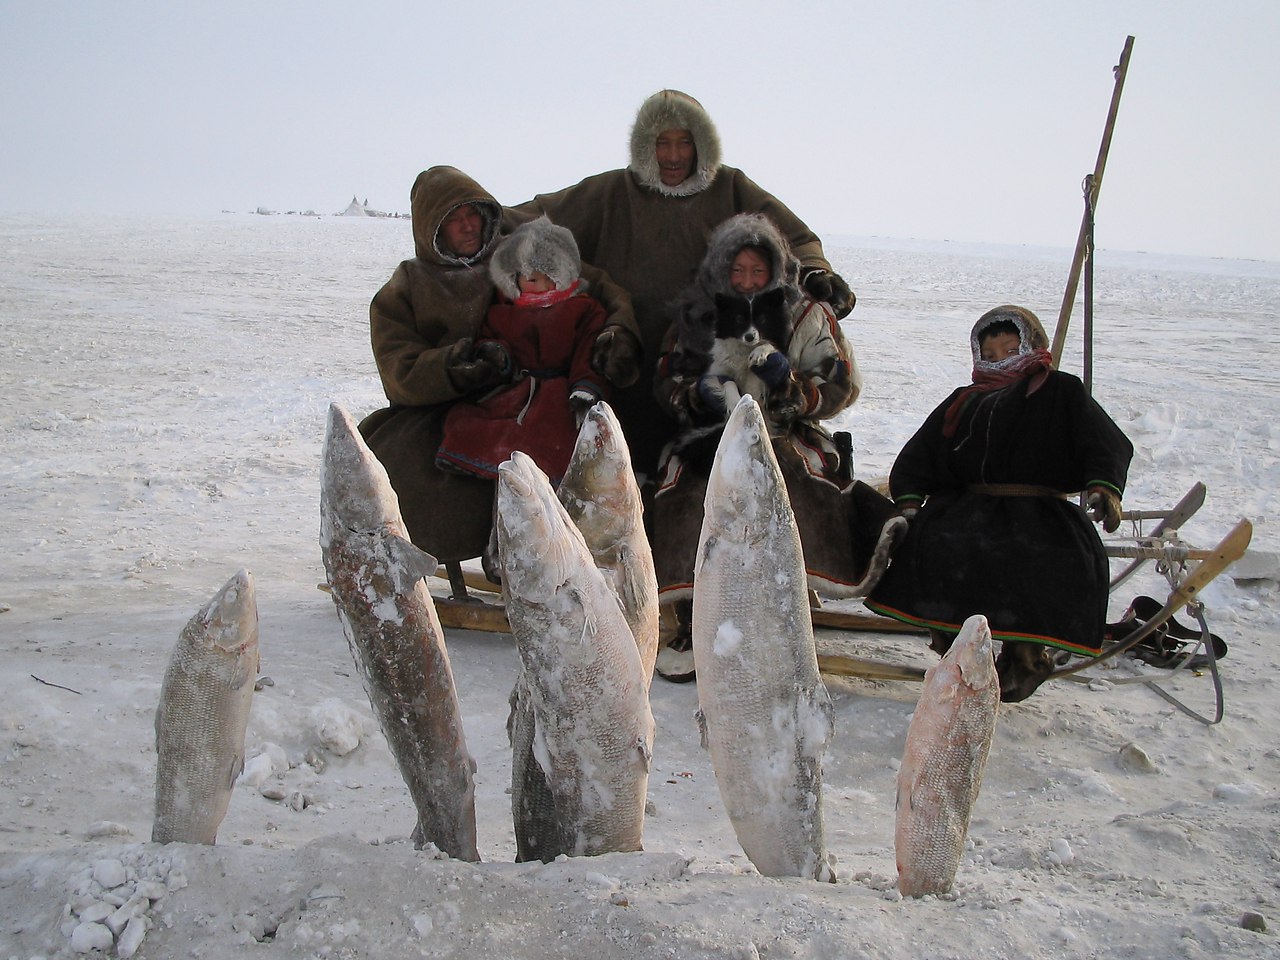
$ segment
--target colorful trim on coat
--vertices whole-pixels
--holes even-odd
[[[1068,651],[1081,656],[1098,657],[1101,653],[1101,642],[1097,648],[1086,647],[1043,635],[1010,631],[1003,631],[991,628],[991,636],[1002,641],[1031,642]],[[915,616],[870,600],[864,600],[864,606],[875,613],[924,629],[931,629],[956,634],[960,632],[962,625],[927,619]]]

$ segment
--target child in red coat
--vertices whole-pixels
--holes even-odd
[[[496,360],[509,379],[472,400],[456,402],[445,417],[443,439],[435,460],[438,465],[489,478],[496,478],[498,466],[517,449],[530,456],[554,483],[558,483],[567,467],[581,421],[592,404],[606,398],[606,380],[590,366],[592,348],[607,318],[602,305],[587,293],[574,235],[543,217],[520,226],[496,248],[489,269],[499,295],[482,324],[474,346],[477,354]]]

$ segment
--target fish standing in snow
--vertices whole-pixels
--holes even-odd
[[[635,639],[646,683],[651,679],[657,648],[659,628],[657,585],[652,552],[643,524],[641,495],[631,464],[630,452],[621,426],[609,405],[602,401],[590,408],[582,425],[566,473],[558,489],[559,498],[584,539],[596,563],[609,576]]]
[[[213,843],[228,808],[234,784],[244,765],[244,742],[258,667],[258,620],[252,576],[242,569],[189,621],[181,633],[165,674],[155,718],[156,744],[158,757],[152,842]]]
[[[496,516],[505,605],[524,668],[513,695],[513,809],[520,859],[552,859],[561,853],[576,856],[640,850],[654,727],[640,655],[616,596],[546,478],[529,457],[517,451],[499,470]],[[534,798],[523,795],[531,780],[537,786],[531,761],[545,780],[546,792]]]
[[[659,629],[656,580],[651,548],[643,527],[641,496],[631,465],[630,454],[622,429],[609,405],[602,401],[588,410],[557,496],[585,541],[595,561],[614,588],[640,654],[642,675],[647,683],[652,679]],[[513,691],[507,728],[513,751],[513,799],[518,861],[551,860],[564,849],[556,816],[555,801],[540,765],[533,756],[534,718],[526,676],[522,673]]]
[[[742,848],[762,875],[834,879],[825,852],[822,813],[822,760],[833,732],[833,708],[818,670],[801,545],[785,487],[759,407],[750,396],[742,397],[726,424],[709,478],[694,581],[693,643],[704,743],[709,749],[720,793]]]
[[[994,731],[1000,696],[1000,686],[993,655],[993,643],[986,617],[977,614],[967,619],[947,654],[928,671],[908,732],[897,783],[895,847],[901,894],[908,896],[946,893],[952,886],[964,845],[973,804],[977,798]]]
[[[329,411],[323,455],[320,540],[327,577],[342,626],[373,709],[417,808],[418,820],[413,835],[417,849],[429,842],[456,859],[477,861],[473,774],[475,766],[465,744],[461,715],[442,627],[423,578],[434,573],[438,562],[409,543],[396,498],[383,468],[362,440],[349,414],[335,403]]]

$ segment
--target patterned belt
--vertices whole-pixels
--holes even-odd
[[[1018,497],[1049,497],[1061,499],[1070,499],[1071,495],[1048,487],[1036,485],[1008,483],[998,483],[996,484],[974,484],[967,487],[967,491],[995,496]]]

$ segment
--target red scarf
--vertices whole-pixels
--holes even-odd
[[[944,415],[943,436],[949,438],[954,436],[964,409],[974,397],[1003,389],[1027,378],[1036,378],[1027,391],[1029,396],[1041,385],[1052,366],[1052,356],[1049,350],[1041,348],[1026,354],[1020,354],[996,363],[981,361],[975,364],[972,374],[973,385],[962,390],[951,403]]]
[[[580,285],[580,281],[576,281],[564,290],[557,289],[541,292],[521,293],[513,302],[516,306],[525,307],[549,307],[565,301],[577,293]]]

